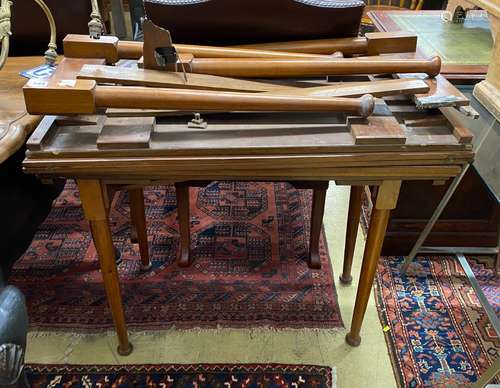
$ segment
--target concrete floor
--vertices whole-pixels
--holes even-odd
[[[337,387],[355,387],[388,388],[396,385],[373,296],[369,302],[361,334],[362,342],[360,347],[352,348],[346,344],[344,338],[350,325],[364,243],[363,232],[359,230],[353,268],[353,286],[343,286],[337,279],[342,269],[343,251],[349,192],[349,187],[337,186],[331,183],[327,198],[325,224],[327,239],[335,276],[341,312],[346,328],[333,330],[311,329],[296,330],[290,329],[238,329],[170,330],[152,333],[131,332],[130,337],[135,349],[129,357],[121,357],[116,352],[116,340],[113,332],[94,335],[79,335],[64,333],[29,333],[26,362],[48,363],[101,364],[216,363],[295,363],[327,365],[336,369]]]

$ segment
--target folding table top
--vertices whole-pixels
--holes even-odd
[[[406,166],[438,166],[443,177],[453,176],[460,165],[472,159],[473,154],[468,133],[454,127],[444,114],[448,108],[437,110],[417,110],[411,100],[399,97],[377,100],[375,114],[366,119],[349,117],[344,114],[316,113],[235,112],[229,113],[203,112],[199,115],[206,125],[195,125],[193,113],[166,111],[141,111],[110,109],[97,115],[66,117],[46,116],[28,142],[28,151],[24,166],[26,171],[46,175],[88,176],[100,174],[107,177],[130,175],[158,177],[163,176],[176,177],[185,173],[192,179],[213,176],[229,178],[234,176],[223,172],[241,168],[235,176],[266,176],[266,169],[272,168],[272,176],[285,175],[292,170],[303,177],[312,176],[308,168],[325,177],[330,173],[323,169],[364,167],[391,168],[398,166],[397,176],[435,177],[434,173],[424,168],[415,175]],[[384,176],[380,170],[375,176]],[[446,167],[453,167],[445,173]]]

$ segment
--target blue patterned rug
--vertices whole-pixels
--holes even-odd
[[[396,377],[400,387],[464,387],[478,379],[500,354],[500,341],[489,321],[458,261],[451,257],[434,257],[429,258],[417,257],[405,276],[399,276],[399,267],[402,262],[402,257],[382,257],[378,267],[375,294],[380,318],[382,322]],[[483,291],[500,316],[500,276],[496,275],[493,258],[468,257],[469,262]]]

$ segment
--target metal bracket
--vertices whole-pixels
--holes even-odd
[[[455,106],[455,110],[456,108],[459,112],[468,117],[475,120],[479,118],[479,114],[472,106],[468,105],[464,106]]]
[[[194,128],[205,129],[208,127],[208,123],[201,117],[200,113],[194,113],[194,117],[195,116],[191,121],[187,123],[189,129],[190,128]]]
[[[172,43],[172,40],[169,31],[162,28],[154,24],[151,20],[145,19],[142,26],[144,35],[143,54],[144,69],[176,71],[176,65],[178,58],[176,50]]]

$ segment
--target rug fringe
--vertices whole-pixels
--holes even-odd
[[[344,327],[332,328],[286,328],[266,326],[251,328],[229,328],[221,326],[214,328],[195,327],[193,328],[180,328],[174,326],[163,329],[139,330],[129,329],[130,338],[142,336],[153,336],[173,334],[230,334],[235,332],[240,333],[247,333],[252,338],[257,335],[270,332],[283,333],[298,333],[321,334],[335,335],[346,330]],[[54,336],[76,338],[95,338],[111,336],[116,336],[115,330],[109,330],[98,332],[79,332],[59,331],[39,329],[28,331],[28,339],[33,338],[40,338]]]

